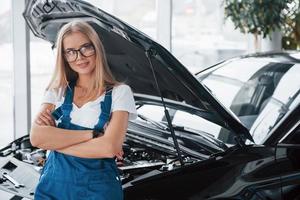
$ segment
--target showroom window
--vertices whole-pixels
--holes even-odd
[[[11,0],[0,0],[0,30],[1,28],[0,37],[0,53],[1,57],[0,72],[0,93],[1,105],[0,110],[1,108],[0,123],[1,128],[0,141],[0,146],[3,146],[10,142],[13,138],[13,129],[14,131],[13,124],[13,57],[12,34],[12,25]]]
[[[244,35],[235,30],[234,27],[230,21],[224,22],[224,10],[222,7],[222,0],[173,0],[172,33],[172,51],[176,58],[188,68],[191,72],[197,72],[211,65],[228,58],[246,53],[247,47],[247,40],[246,35]]]
[[[229,21],[224,22],[224,10],[222,7],[222,0],[213,0],[209,1],[201,0],[172,0],[172,13],[172,26],[171,51],[174,56],[192,72],[196,72],[217,62],[234,56],[246,53],[247,49],[247,36],[242,34],[238,31],[234,30],[233,24]],[[145,33],[155,40],[157,39],[157,30],[158,26],[157,19],[157,1],[153,0],[128,0],[125,5],[119,0],[85,0],[88,2],[117,17]]]
[[[39,110],[44,93],[47,86],[50,80],[51,75],[54,70],[55,59],[54,52],[51,47],[52,45],[48,42],[44,40],[38,38],[32,35],[32,33],[30,30],[30,59],[31,81],[31,120],[33,121],[36,115]]]
[[[150,36],[151,38],[156,39],[156,29],[157,31],[156,22],[156,0],[126,0],[126,4],[121,0],[85,0],[95,6],[116,17]]]

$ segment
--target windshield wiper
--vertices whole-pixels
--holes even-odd
[[[170,131],[169,127],[165,124],[166,123],[156,121],[151,119],[150,118],[145,116],[141,114],[138,114],[138,117],[147,122],[148,122],[158,128],[165,131]],[[187,127],[179,125],[172,124],[172,126],[174,130],[184,132],[193,134],[194,135],[202,135],[200,134],[199,134],[199,130],[194,129]],[[214,138],[215,137],[211,134],[206,132],[204,133],[209,136]]]
[[[191,128],[189,127],[183,126],[172,124],[174,130],[179,131],[180,131],[193,134],[194,135],[200,135],[204,134],[210,137],[215,138],[213,134],[200,130]]]
[[[141,114],[138,114],[138,117],[146,121],[147,122],[151,123],[153,125],[158,128],[162,130],[168,130],[168,126],[164,124],[153,120]]]
[[[158,128],[165,131],[170,131],[169,127],[165,124],[166,123],[156,121],[151,119],[150,118],[145,116],[141,114],[138,114],[138,117],[147,122],[148,122]],[[199,135],[199,131],[188,127],[172,124],[171,124],[174,130],[184,132],[190,133],[195,135]],[[212,137],[215,137],[212,134],[206,133],[204,133]]]

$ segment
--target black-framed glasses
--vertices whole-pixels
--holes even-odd
[[[69,62],[75,62],[78,57],[78,52],[80,52],[81,56],[85,57],[89,57],[94,55],[95,54],[95,50],[94,46],[90,43],[88,43],[83,45],[78,49],[72,49],[72,48],[64,50],[64,55],[68,63]]]

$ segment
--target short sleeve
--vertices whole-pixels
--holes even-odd
[[[137,118],[137,113],[134,99],[133,94],[130,87],[127,85],[121,84],[123,85],[121,85],[114,87],[112,94],[112,112],[119,110],[120,111],[127,111],[129,114],[129,120],[132,120]]]
[[[57,102],[61,101],[62,96],[61,93],[62,92],[61,89],[56,90],[52,89],[50,90],[46,90],[42,99],[42,103],[46,103],[57,104]]]

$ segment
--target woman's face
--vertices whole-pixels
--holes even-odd
[[[80,75],[89,75],[94,71],[95,67],[95,50],[91,42],[88,38],[87,36],[80,32],[72,32],[63,39],[63,53],[65,58],[69,64],[72,69]]]

